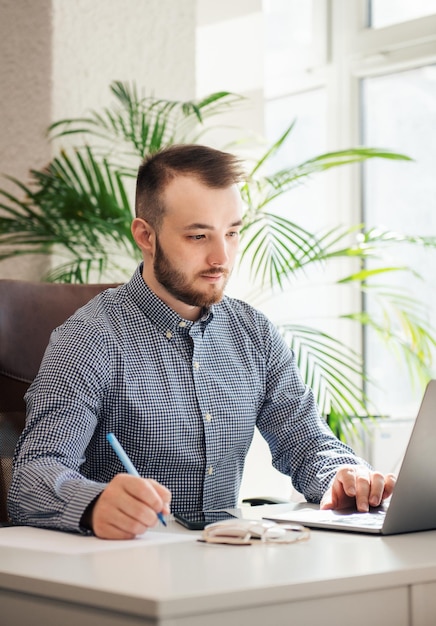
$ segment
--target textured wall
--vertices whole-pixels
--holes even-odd
[[[89,109],[108,104],[111,98],[108,86],[114,79],[133,80],[150,94],[177,99],[191,98],[195,96],[195,54],[196,0],[59,0],[0,0],[0,174],[9,174],[26,181],[29,169],[42,167],[51,157],[51,148],[44,135],[48,124],[64,117],[81,115]],[[0,263],[0,277],[37,278],[41,275],[41,261],[24,257],[18,261]],[[2,178],[0,184],[1,188],[12,187]]]
[[[7,173],[21,177],[25,175],[30,164],[42,165],[48,158],[50,150],[43,138],[45,130],[51,118],[51,71],[52,47],[51,0],[40,0],[36,3],[32,0],[0,0],[0,83],[1,87],[0,108],[0,173]]]
[[[180,2],[171,0],[53,0],[54,9],[53,60],[53,114],[56,119],[83,112],[86,108],[106,104],[109,96],[108,85],[113,80],[135,80],[138,86],[160,97],[180,99],[193,97],[195,92],[195,0],[184,0]]]
[[[42,167],[50,158],[50,148],[44,138],[45,130],[51,119],[51,70],[52,48],[51,0],[40,0],[36,3],[32,0],[0,0],[0,83],[1,87],[0,108],[0,175],[9,174],[27,182],[29,167]],[[19,259],[8,260],[0,264],[0,277],[30,278],[41,274],[45,259],[25,257]],[[15,187],[0,177],[0,187],[15,191]]]

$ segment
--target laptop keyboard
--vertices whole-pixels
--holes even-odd
[[[383,524],[384,519],[386,512],[384,511],[379,511],[375,513],[353,513],[341,515],[342,514],[335,515],[334,520],[336,522],[347,525],[363,525],[367,527],[381,528]]]

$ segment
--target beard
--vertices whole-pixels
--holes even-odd
[[[198,277],[206,275],[212,276],[218,274],[224,274],[224,281],[221,286],[215,285],[210,285],[207,293],[196,289],[193,285],[195,278],[190,279],[181,271],[174,267],[166,254],[160,244],[158,238],[156,238],[156,248],[153,268],[155,276],[159,283],[174,297],[185,304],[190,306],[203,307],[207,308],[221,300],[223,296],[224,290],[229,278],[229,271],[221,267],[210,268],[197,274]]]

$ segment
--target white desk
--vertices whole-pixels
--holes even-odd
[[[334,625],[433,626],[436,622],[436,531],[384,538],[313,530],[310,540],[301,544],[241,546],[211,545],[194,541],[197,534],[171,521],[167,529],[159,528],[156,532],[167,533],[171,542],[144,541],[109,543],[103,549],[97,539],[61,551],[47,547],[46,539],[33,547],[0,544],[0,625],[7,626],[43,624],[47,626],[125,626],[158,624],[162,626],[229,626]],[[63,534],[55,533],[52,546],[61,543]],[[251,510],[250,517],[261,515],[260,506]],[[72,541],[86,542],[88,538],[65,536]],[[6,537],[7,529],[0,529],[0,541]],[[99,543],[96,550],[86,550],[95,541]],[[15,533],[19,530],[29,534],[30,529],[13,529]]]

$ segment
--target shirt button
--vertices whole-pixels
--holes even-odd
[[[173,336],[171,331],[169,329],[166,333],[166,337],[169,339],[173,338],[171,337]]]
[[[209,422],[212,420],[212,417],[208,412],[205,416],[206,421]]]
[[[207,471],[208,473],[208,475],[212,475],[213,473],[213,468],[214,467],[210,466]]]
[[[181,321],[179,324],[179,327],[183,328],[186,327],[186,323],[185,321]]]
[[[197,371],[198,370],[200,366],[199,362],[194,362],[194,367]]]

